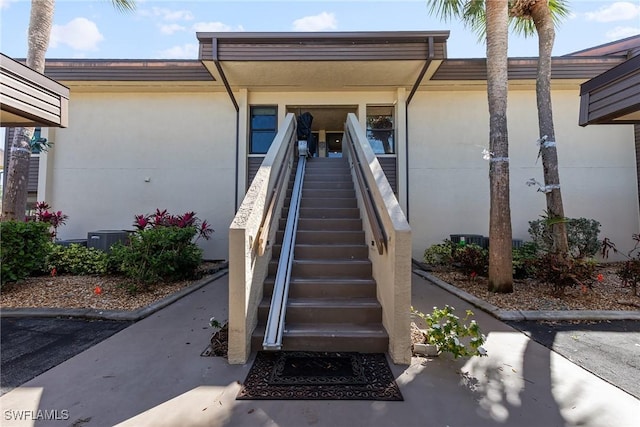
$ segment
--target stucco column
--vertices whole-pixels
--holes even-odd
[[[396,93],[395,112],[394,110],[396,135],[395,135],[397,171],[396,175],[397,183],[397,193],[398,201],[404,213],[408,218],[408,204],[407,200],[408,196],[407,167],[408,169],[407,158],[408,143],[407,134],[406,96],[406,88],[398,88]]]
[[[236,168],[238,183],[237,196],[238,204],[235,208],[237,211],[245,195],[247,187],[247,164],[249,116],[249,109],[248,90],[245,88],[240,89],[236,99],[239,105],[238,138],[238,156]]]

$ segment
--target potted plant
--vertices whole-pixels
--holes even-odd
[[[421,331],[425,338],[422,346],[418,344],[414,345],[414,352],[428,356],[435,356],[443,352],[449,352],[456,358],[474,356],[487,356],[486,350],[482,346],[486,340],[475,320],[468,320],[474,313],[470,310],[466,310],[466,315],[462,320],[454,314],[455,308],[445,304],[444,308],[434,307],[430,314],[424,314],[411,307],[412,314],[422,319],[427,328]]]

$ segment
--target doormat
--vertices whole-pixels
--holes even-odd
[[[371,400],[402,401],[403,397],[383,353],[366,353],[344,352],[335,353],[321,352],[258,352],[252,366],[236,399],[241,400]]]

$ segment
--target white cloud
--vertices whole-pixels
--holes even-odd
[[[293,29],[296,31],[318,31],[333,30],[337,28],[337,21],[333,13],[322,12],[320,14],[312,16],[308,16],[298,19],[293,22]]]
[[[164,34],[171,35],[179,31],[185,31],[186,27],[183,26],[178,24],[164,24],[159,26],[162,33]]]
[[[166,21],[186,21],[195,19],[191,11],[185,10],[173,10],[166,8],[162,8],[154,7],[150,10],[144,10],[139,13],[144,16],[149,16],[160,17]]]
[[[3,9],[8,8],[11,2],[15,1],[17,0],[0,0],[0,9]]]
[[[94,22],[82,17],[75,18],[65,25],[53,25],[51,33],[50,46],[55,48],[59,45],[67,45],[75,50],[82,51],[98,50],[98,43],[105,39]]]
[[[175,46],[165,50],[159,51],[158,57],[164,59],[197,59],[198,55],[199,44],[185,44],[181,46]]]
[[[244,28],[241,26],[236,27],[235,30],[232,26],[219,22],[200,22],[193,25],[192,29],[197,32],[221,32],[240,31],[244,31]]]
[[[615,2],[609,6],[600,8],[600,9],[594,12],[587,12],[585,15],[587,20],[599,22],[610,22],[630,20],[640,16],[640,5],[629,2]]]
[[[617,40],[621,39],[640,34],[640,27],[623,27],[619,26],[609,31],[605,34],[608,40]]]

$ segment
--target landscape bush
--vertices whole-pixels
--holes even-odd
[[[533,261],[535,276],[540,281],[551,285],[555,294],[560,295],[564,294],[566,288],[574,286],[580,286],[584,292],[593,284],[594,279],[594,275],[597,265],[595,260],[588,258],[578,258],[564,257],[560,255],[551,253],[547,253],[540,256]]]
[[[208,239],[213,231],[208,225],[206,221],[201,221],[196,217],[194,212],[188,212],[182,215],[176,216],[170,214],[165,210],[157,210],[153,215],[136,215],[134,225],[138,230],[129,236],[129,240],[127,244],[118,243],[111,248],[111,259],[109,263],[111,268],[140,283],[149,284],[156,282],[180,280],[195,277],[196,271],[202,260],[202,250],[194,243],[200,238]]]
[[[43,270],[50,248],[49,224],[41,222],[4,221],[0,223],[0,233],[2,237],[1,254],[1,284],[18,281]]]
[[[423,255],[423,259],[426,264],[433,266],[450,266],[453,261],[453,241],[446,239],[441,243],[432,245],[426,249]]]
[[[566,218],[567,239],[570,253],[574,258],[587,258],[592,257],[597,253],[600,248],[600,242],[598,238],[600,230],[600,223],[594,219],[578,218]],[[528,230],[533,242],[541,253],[547,253],[552,252],[553,246],[553,239],[551,229],[551,221],[544,215],[541,219],[530,221]]]
[[[459,245],[454,248],[453,257],[453,261],[466,275],[486,275],[488,272],[488,266],[489,258],[487,250],[475,244],[468,244],[464,245]]]
[[[53,275],[58,274],[87,275],[99,275],[107,273],[108,254],[95,248],[90,248],[77,244],[72,244],[67,247],[57,244],[51,244],[51,249],[47,261],[47,271],[52,272]]]
[[[610,250],[612,250],[616,253],[623,255],[626,259],[616,273],[623,283],[630,286],[634,295],[638,295],[638,286],[640,283],[640,234],[632,234],[632,239],[635,243],[632,249],[627,252],[626,254],[619,251],[614,243],[606,237],[601,244],[601,256],[606,259]]]
[[[466,310],[464,319],[461,320],[458,316],[454,314],[455,309],[446,304],[443,308],[434,307],[431,313],[425,314],[416,310],[411,306],[411,314],[418,317],[426,324],[425,337],[426,343],[437,346],[439,352],[449,352],[456,358],[460,357],[479,356],[487,356],[486,350],[482,347],[487,338],[482,333],[476,321],[469,318],[474,315],[471,310]]]

